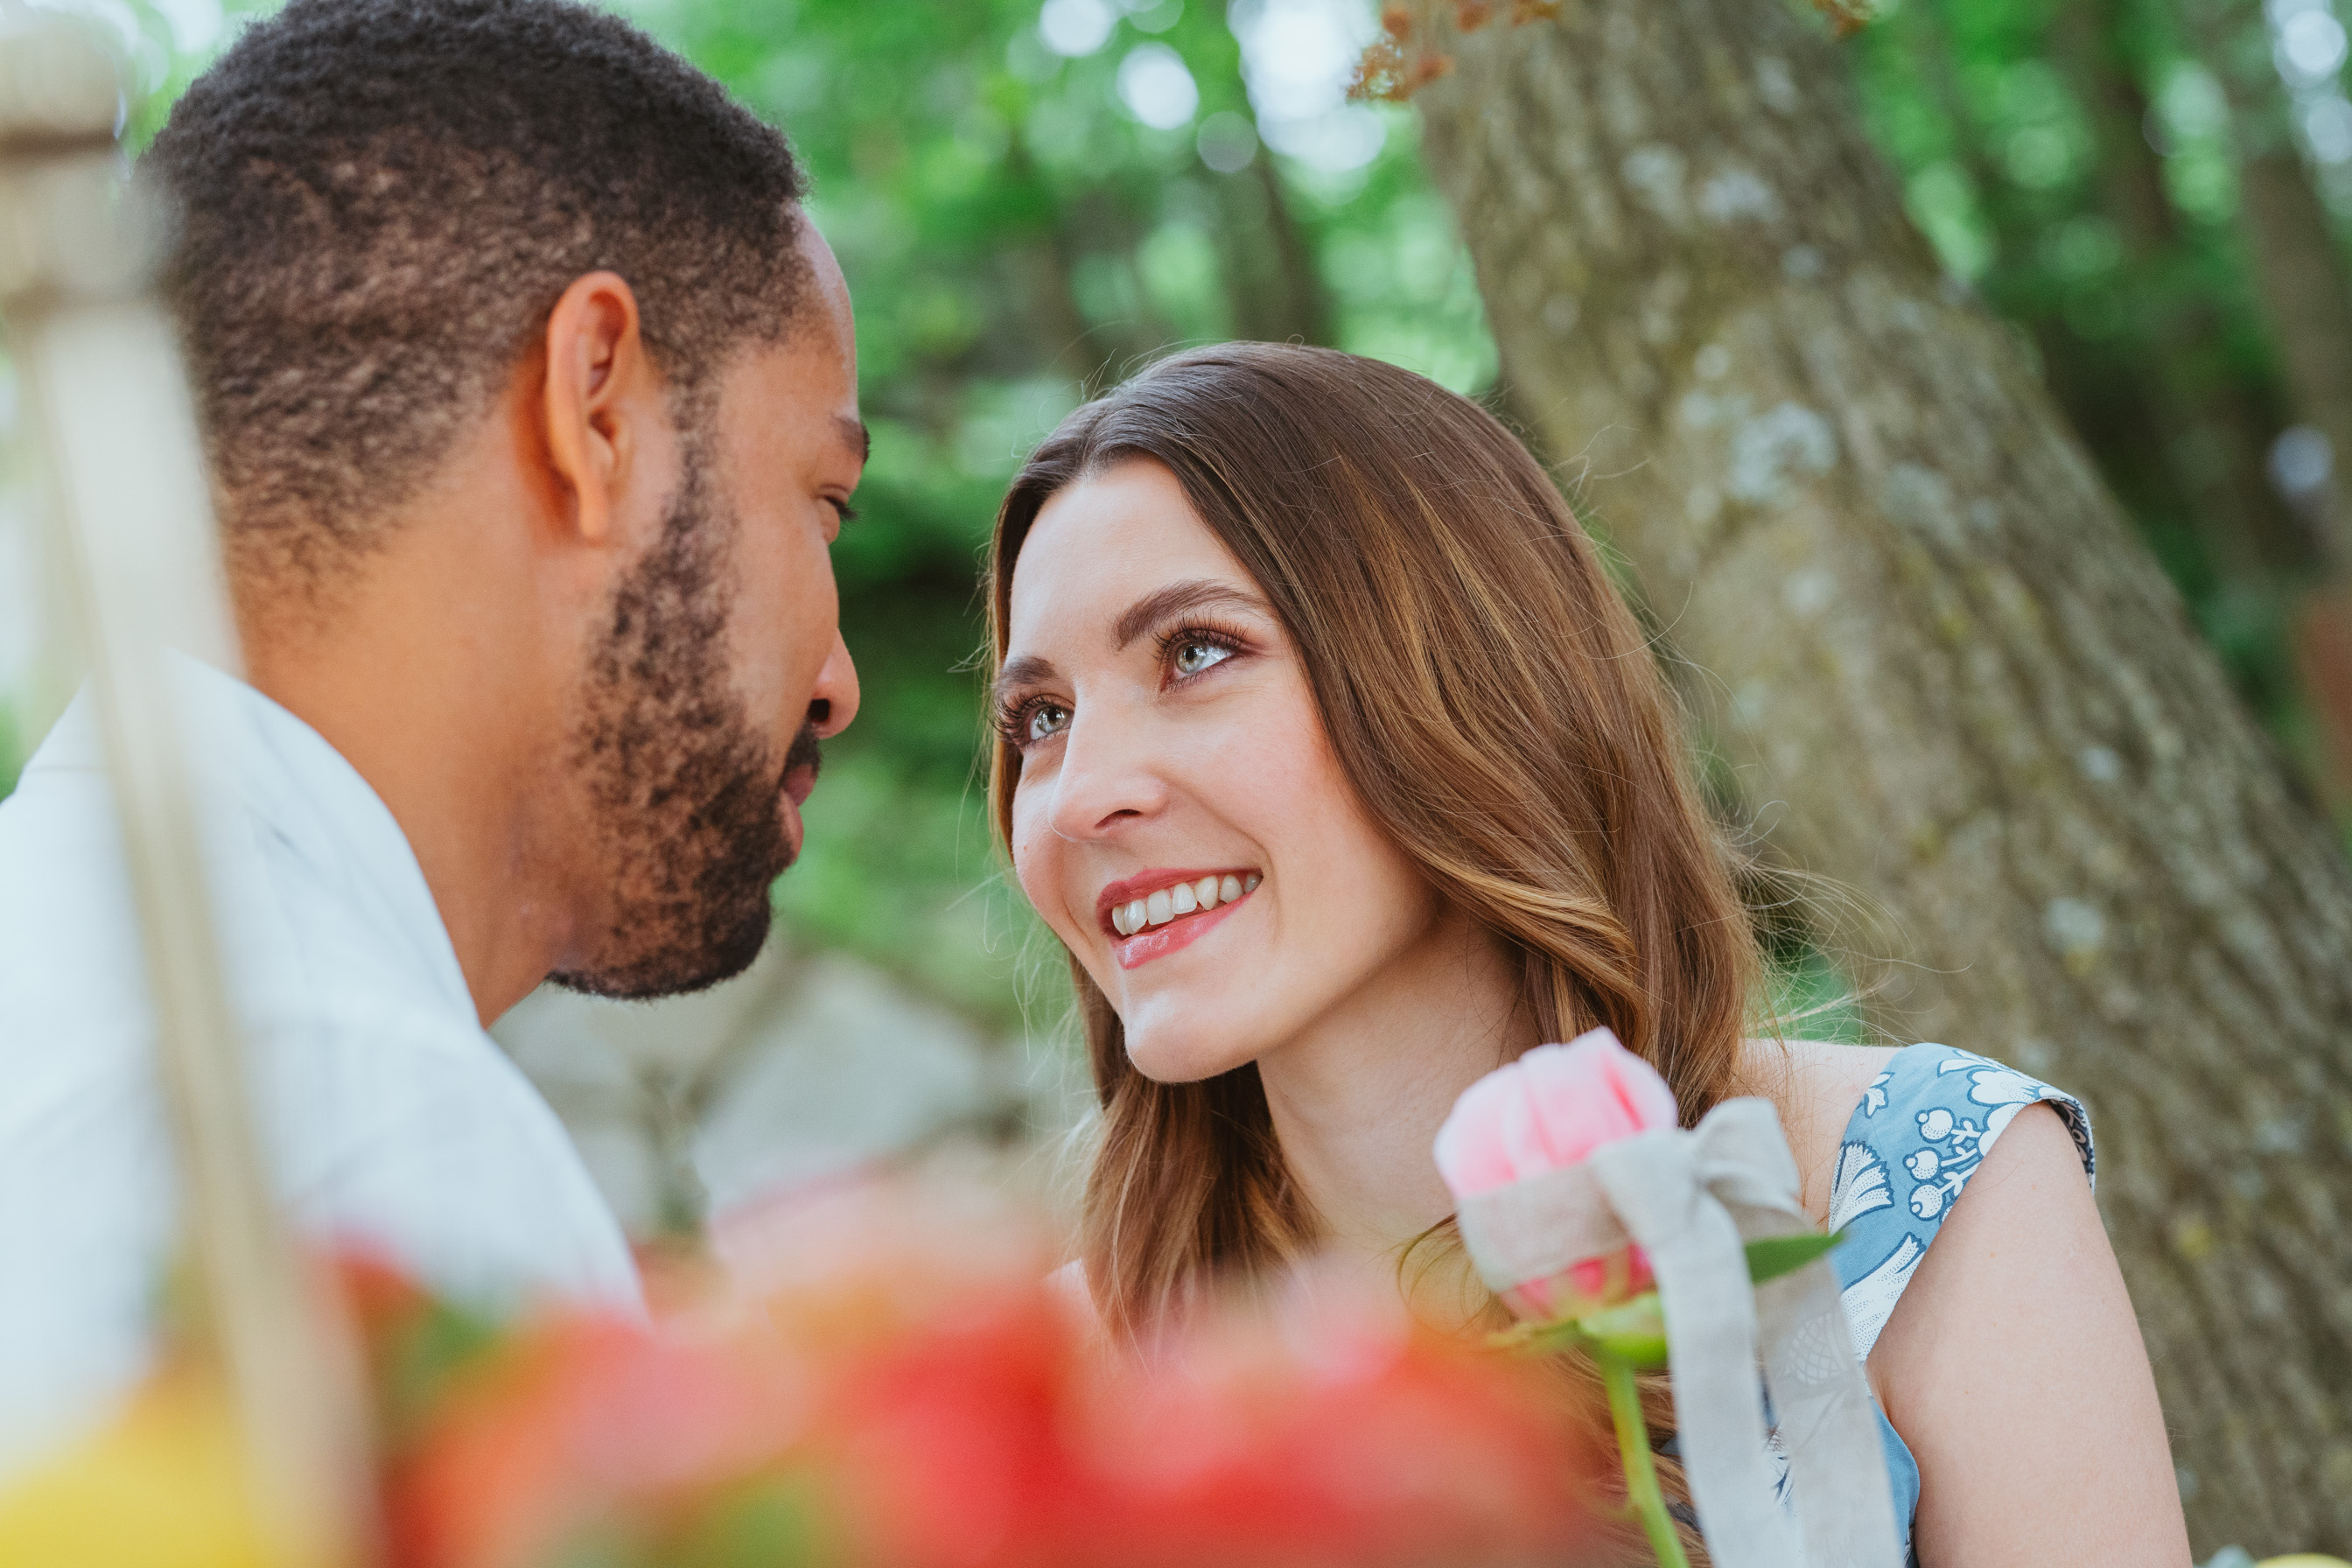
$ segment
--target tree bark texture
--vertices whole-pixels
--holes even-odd
[[[2297,795],[2009,333],[1939,272],[1852,111],[1833,47],[1778,0],[1566,0],[1556,19],[1451,37],[1454,72],[1422,93],[1429,161],[1466,232],[1515,405],[1552,456],[1586,464],[1588,516],[1628,559],[1672,643],[1710,674],[1707,721],[1781,851],[1885,906],[1902,925],[1903,992],[1878,1004],[1890,1027],[1996,1055],[2083,1093],[2100,1135],[2102,1205],[2156,1365],[2200,1555],[2235,1541],[2263,1552],[2352,1545],[2352,1247],[2342,1233],[2352,1167],[2352,874],[2330,833]]]

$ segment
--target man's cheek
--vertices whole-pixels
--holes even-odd
[[[830,551],[819,543],[800,577],[789,630],[799,656],[801,689],[812,692],[840,634],[840,602]]]
[[[771,537],[747,542],[741,551],[731,631],[744,697],[761,712],[789,700],[789,689],[800,678],[802,637],[795,624],[803,617],[793,589],[794,563],[787,562]]]

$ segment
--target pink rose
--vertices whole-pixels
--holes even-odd
[[[1599,1027],[1565,1045],[1543,1045],[1475,1082],[1461,1096],[1435,1139],[1433,1155],[1441,1174],[1456,1199],[1579,1163],[1602,1144],[1679,1123],[1673,1092],[1653,1067],[1623,1047],[1611,1030]],[[1523,1283],[1504,1294],[1507,1303],[1521,1317],[1542,1321],[1584,1316],[1647,1291],[1654,1284],[1646,1258],[1636,1247],[1612,1255],[1581,1260],[1557,1276]]]

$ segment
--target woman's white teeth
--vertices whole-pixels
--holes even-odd
[[[1184,915],[1213,910],[1255,890],[1262,879],[1253,873],[1244,878],[1233,875],[1202,877],[1196,883],[1181,883],[1115,907],[1110,910],[1110,921],[1118,935],[1132,936],[1149,927],[1162,925]]]

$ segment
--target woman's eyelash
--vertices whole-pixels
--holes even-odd
[[[1041,708],[1064,706],[1057,699],[1035,693],[1008,697],[996,703],[990,722],[1002,742],[1019,751],[1034,742],[1030,731],[1035,714]],[[1194,624],[1174,626],[1160,635],[1155,642],[1155,657],[1164,668],[1180,650],[1188,646],[1212,647],[1234,655],[1246,650],[1247,638],[1240,632],[1209,625]]]
[[[1006,743],[1017,749],[1025,742],[1027,720],[1031,710],[1035,704],[1035,698],[1019,698],[1002,700],[996,704],[992,717],[992,724],[999,737]]]
[[[1248,640],[1238,631],[1206,624],[1189,624],[1171,627],[1157,638],[1156,652],[1160,663],[1165,668],[1179,649],[1190,645],[1214,647],[1234,654],[1244,651]]]
[[[1030,729],[1035,714],[1041,708],[1062,705],[1054,699],[1039,694],[1005,699],[997,704],[992,721],[993,729],[1003,742],[1016,750],[1022,750],[1033,743]]]

